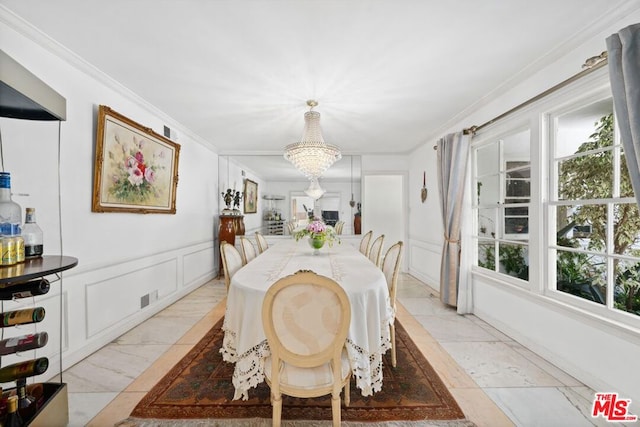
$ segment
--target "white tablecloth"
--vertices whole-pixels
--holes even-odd
[[[306,239],[298,242],[292,239],[272,246],[234,274],[229,289],[223,329],[225,333],[221,352],[225,361],[235,363],[233,382],[236,391],[234,399],[248,399],[248,390],[264,381],[264,360],[270,353],[261,322],[262,302],[267,289],[278,279],[294,273],[301,269],[310,270],[333,279],[345,289],[351,303],[352,317],[347,342],[347,349],[356,383],[363,396],[371,395],[382,388],[382,356],[391,347],[389,327],[395,315],[391,307],[385,278],[380,269],[351,245],[334,243],[333,247],[326,246],[315,256]]]

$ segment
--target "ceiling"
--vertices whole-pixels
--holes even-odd
[[[0,0],[0,4],[37,28],[150,103],[214,147],[217,153],[282,153],[283,146],[301,139],[306,100],[317,99],[325,141],[339,146],[344,153],[406,153],[440,136],[453,118],[481,103],[482,99],[521,80],[543,67],[545,58],[556,58],[596,31],[598,19],[631,2],[627,0],[439,0],[114,0],[106,2],[83,0]]]

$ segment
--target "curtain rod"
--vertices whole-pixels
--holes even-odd
[[[607,51],[603,51],[600,55],[588,58],[582,66],[583,70],[563,81],[503,113],[484,123],[478,126],[472,126],[463,130],[463,134],[469,134],[473,135],[481,129],[492,124],[501,119],[537,101],[579,79],[604,66],[608,63],[607,56]],[[432,149],[437,150],[437,145],[434,145]]]

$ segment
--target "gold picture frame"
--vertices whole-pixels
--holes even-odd
[[[244,193],[243,197],[244,201],[244,212],[245,214],[257,212],[258,194],[258,184],[250,179],[245,179],[244,184]]]
[[[156,133],[151,129],[143,126],[104,105],[99,105],[95,153],[92,212],[164,213],[169,214],[176,214],[176,194],[178,179],[178,166],[180,145]]]

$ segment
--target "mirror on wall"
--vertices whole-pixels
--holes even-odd
[[[324,218],[327,223],[334,224],[338,221],[344,221],[343,234],[354,234],[354,217],[358,210],[358,205],[361,201],[361,157],[357,155],[345,155],[323,174],[319,182],[325,192],[323,196],[315,200],[304,193],[309,186],[309,180],[281,155],[219,155],[219,194],[228,188],[242,192],[245,178],[258,184],[258,208],[255,214],[244,213],[244,219],[246,234],[260,231],[266,234],[289,234],[287,224],[293,220],[296,227],[306,222],[305,218],[311,215]]]

